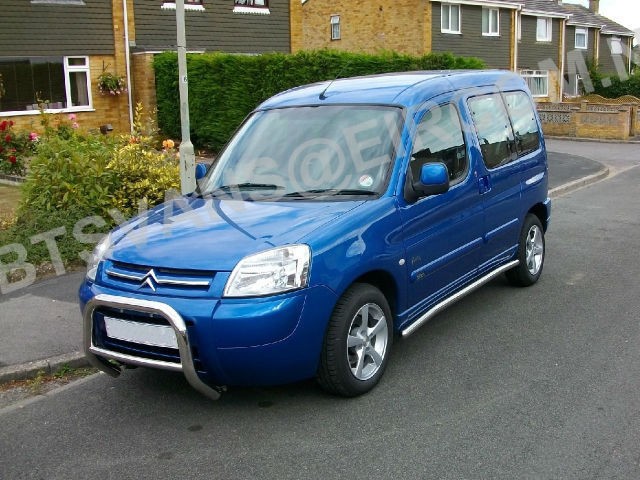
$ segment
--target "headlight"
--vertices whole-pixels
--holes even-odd
[[[301,288],[307,285],[311,255],[310,248],[306,245],[290,245],[269,250],[256,254],[248,256],[241,260],[231,273],[224,290],[224,297],[243,297],[260,296],[280,293]]]
[[[112,246],[112,241],[111,234],[107,234],[96,246],[87,263],[87,272],[86,276],[90,281],[95,281],[97,270],[100,263],[105,255]]]

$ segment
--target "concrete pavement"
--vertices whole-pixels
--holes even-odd
[[[33,377],[41,371],[53,373],[64,366],[77,367],[86,365],[82,351],[82,326],[77,300],[77,290],[85,272],[76,272],[38,282],[33,285],[7,295],[0,295],[0,382]],[[640,148],[635,144],[631,150],[628,145],[574,142],[553,140],[548,142],[551,195],[559,195],[606,177],[612,169],[617,173],[632,165],[640,163]],[[609,161],[601,163],[597,160],[601,155]]]

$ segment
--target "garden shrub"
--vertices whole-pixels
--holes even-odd
[[[147,206],[154,206],[163,202],[167,191],[172,190],[180,190],[179,163],[175,150],[171,148],[160,151],[146,147],[143,143],[134,142],[117,148],[107,166],[107,170],[113,174],[117,180],[111,193],[110,206],[119,210],[127,217],[131,216],[138,212],[139,202],[143,201]]]
[[[324,50],[312,52],[300,52],[293,55],[277,53],[253,56],[218,53],[192,54],[188,56],[189,88],[189,104],[192,142],[197,146],[219,151],[242,121],[258,104],[277,93],[296,86],[330,79],[397,71],[455,69],[476,69],[484,66],[480,60],[473,58],[456,57],[450,54],[430,54],[418,57],[388,52],[375,55]],[[168,52],[156,56],[154,60],[159,126],[167,136],[180,137],[180,116],[177,67],[177,57],[175,53]]]
[[[593,93],[598,94],[604,97],[613,99],[628,95],[640,98],[640,70],[637,70],[624,81],[617,76],[608,76],[600,72],[600,70],[591,65],[589,70],[594,89]]]
[[[19,216],[32,211],[47,213],[72,210],[87,214],[104,214],[112,205],[113,188],[118,180],[115,173],[106,168],[113,154],[114,148],[112,142],[102,137],[94,135],[87,136],[73,135],[69,138],[50,136],[39,141],[35,157],[31,160],[26,182],[23,188],[23,199],[19,212]]]

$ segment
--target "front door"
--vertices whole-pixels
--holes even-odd
[[[419,180],[422,165],[429,162],[442,162],[448,167],[450,188],[446,193],[426,197],[414,202],[400,200],[400,210],[403,220],[409,292],[409,307],[407,314],[409,319],[414,318],[460,287],[475,275],[482,239],[482,201],[469,160],[469,155],[462,129],[457,105],[444,98],[434,106],[416,114],[417,128],[412,141],[410,165],[405,175],[411,179]]]

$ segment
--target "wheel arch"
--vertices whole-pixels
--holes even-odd
[[[364,283],[369,284],[379,289],[385,297],[389,305],[392,315],[392,321],[395,327],[396,322],[395,319],[398,309],[398,297],[399,293],[397,283],[393,276],[388,272],[384,270],[374,270],[361,275],[352,282],[347,288],[356,283]]]
[[[548,214],[547,207],[542,203],[538,203],[531,208],[527,213],[531,213],[538,217],[543,228],[543,231],[546,232],[548,227]]]

